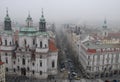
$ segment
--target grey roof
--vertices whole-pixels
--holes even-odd
[[[108,48],[120,48],[120,44],[103,44],[98,41],[99,42],[85,41],[87,42],[83,42],[84,46],[85,46],[90,49],[95,49]]]

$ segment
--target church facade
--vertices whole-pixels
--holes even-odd
[[[57,64],[58,54],[58,50],[55,45],[55,40],[49,36],[49,34],[46,29],[46,23],[42,10],[42,15],[40,19],[39,26],[39,30],[33,27],[33,21],[30,15],[30,13],[28,16],[26,20],[26,26],[19,29],[19,31],[15,32],[12,30],[11,21],[11,20],[8,14],[8,9],[7,12],[4,23],[4,30],[0,32],[0,53],[1,61],[5,63],[6,71],[7,74],[12,74],[23,75],[29,77],[33,77],[42,79],[46,78],[50,75],[56,75],[57,73]]]

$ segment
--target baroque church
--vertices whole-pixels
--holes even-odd
[[[34,27],[33,26],[33,21],[29,13],[28,16],[26,20],[26,26],[24,27],[22,27],[16,32],[12,30],[11,20],[8,13],[8,10],[6,10],[6,16],[4,20],[4,30],[0,31],[0,57],[1,61],[5,63],[6,70],[6,74],[10,74],[23,75],[29,77],[33,77],[43,79],[48,78],[48,76],[52,75],[56,75],[57,73],[57,64],[58,54],[58,50],[56,47],[55,43],[55,39],[50,37],[49,34],[46,29],[46,21],[43,14],[43,10],[42,13],[39,24],[39,30]]]

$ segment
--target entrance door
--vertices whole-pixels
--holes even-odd
[[[26,75],[26,69],[25,68],[21,68],[21,75]]]

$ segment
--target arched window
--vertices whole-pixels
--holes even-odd
[[[33,39],[33,45],[35,45],[35,39]]]
[[[11,41],[10,44],[11,46]]]
[[[7,40],[5,40],[5,46],[7,46]]]
[[[55,62],[53,60],[52,62],[52,68],[56,67],[55,66]]]
[[[23,57],[22,62],[22,64],[25,65],[25,59]]]
[[[47,48],[47,45],[45,43],[45,48]]]
[[[42,60],[40,60],[40,67],[42,67]]]
[[[42,41],[40,41],[40,48],[42,48]]]
[[[32,72],[34,75],[34,70]]]
[[[42,71],[40,71],[40,75],[42,75]]]

